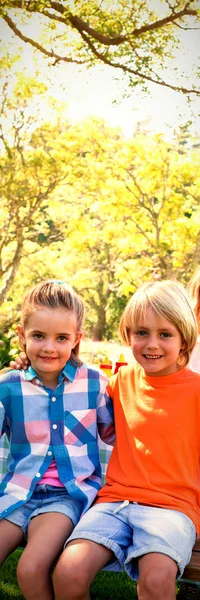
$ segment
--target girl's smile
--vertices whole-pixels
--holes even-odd
[[[43,383],[50,387],[56,387],[58,380],[58,376],[71,356],[71,352],[80,339],[81,335],[77,330],[77,324],[76,315],[62,307],[58,308],[47,308],[43,307],[35,310],[28,318],[25,328],[19,327],[19,334],[23,343],[26,348],[26,352],[33,368],[40,377]]]

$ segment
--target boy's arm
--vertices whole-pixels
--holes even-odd
[[[16,369],[19,369],[26,370],[28,367],[30,363],[28,358],[25,352],[20,352],[20,354],[16,356],[15,360],[10,362],[9,364],[10,368],[18,370]]]

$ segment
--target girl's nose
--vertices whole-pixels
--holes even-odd
[[[54,350],[54,344],[53,340],[49,339],[46,339],[44,343],[44,350],[47,352],[53,352]]]

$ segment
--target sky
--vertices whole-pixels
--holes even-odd
[[[191,111],[193,111],[193,131],[200,131],[200,99],[195,99],[189,107],[185,96],[152,83],[149,87],[149,94],[144,94],[139,87],[133,90],[128,97],[123,97],[124,93],[122,80],[116,81],[116,71],[106,66],[97,66],[89,70],[72,65],[61,64],[56,67],[47,66],[47,62],[38,52],[36,64],[31,46],[18,41],[4,21],[0,20],[0,33],[2,41],[9,45],[9,53],[15,52],[18,46],[21,50],[21,57],[18,68],[30,75],[34,75],[35,69],[39,67],[41,79],[48,82],[49,92],[54,99],[62,103],[65,108],[66,117],[74,123],[91,116],[102,117],[113,126],[119,125],[126,136],[133,135],[138,122],[142,122],[147,130],[155,132],[163,132],[168,136],[181,125],[191,118]],[[181,32],[183,39],[183,51],[177,55],[177,68],[185,68],[189,73],[194,57],[200,56],[200,38],[199,31],[193,31],[189,33]],[[51,108],[41,101],[41,111],[47,118],[51,118]],[[32,26],[33,30],[25,33],[35,35],[35,25],[33,17]]]

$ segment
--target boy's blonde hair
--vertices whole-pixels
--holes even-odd
[[[192,300],[192,304],[198,323],[200,328],[200,268],[198,268],[194,274],[189,282],[188,287],[189,292]]]
[[[122,315],[120,322],[120,333],[123,340],[126,344],[130,344],[130,332],[137,327],[139,319],[145,316],[146,308],[150,306],[157,314],[166,319],[174,325],[180,334],[184,347],[180,352],[179,365],[184,366],[188,364],[191,353],[196,343],[198,332],[197,324],[194,312],[191,305],[189,295],[183,285],[175,281],[169,280],[165,280],[151,283],[146,283],[139,288],[130,299]]]
[[[53,280],[46,280],[33,287],[26,295],[23,302],[21,312],[21,325],[24,331],[26,326],[29,316],[42,307],[53,309],[60,308],[65,308],[67,311],[75,314],[77,322],[77,332],[81,331],[82,324],[84,313],[84,306],[82,300],[72,287],[63,281]],[[79,365],[83,363],[78,358],[79,352],[80,340],[72,350],[70,360],[74,363]]]

